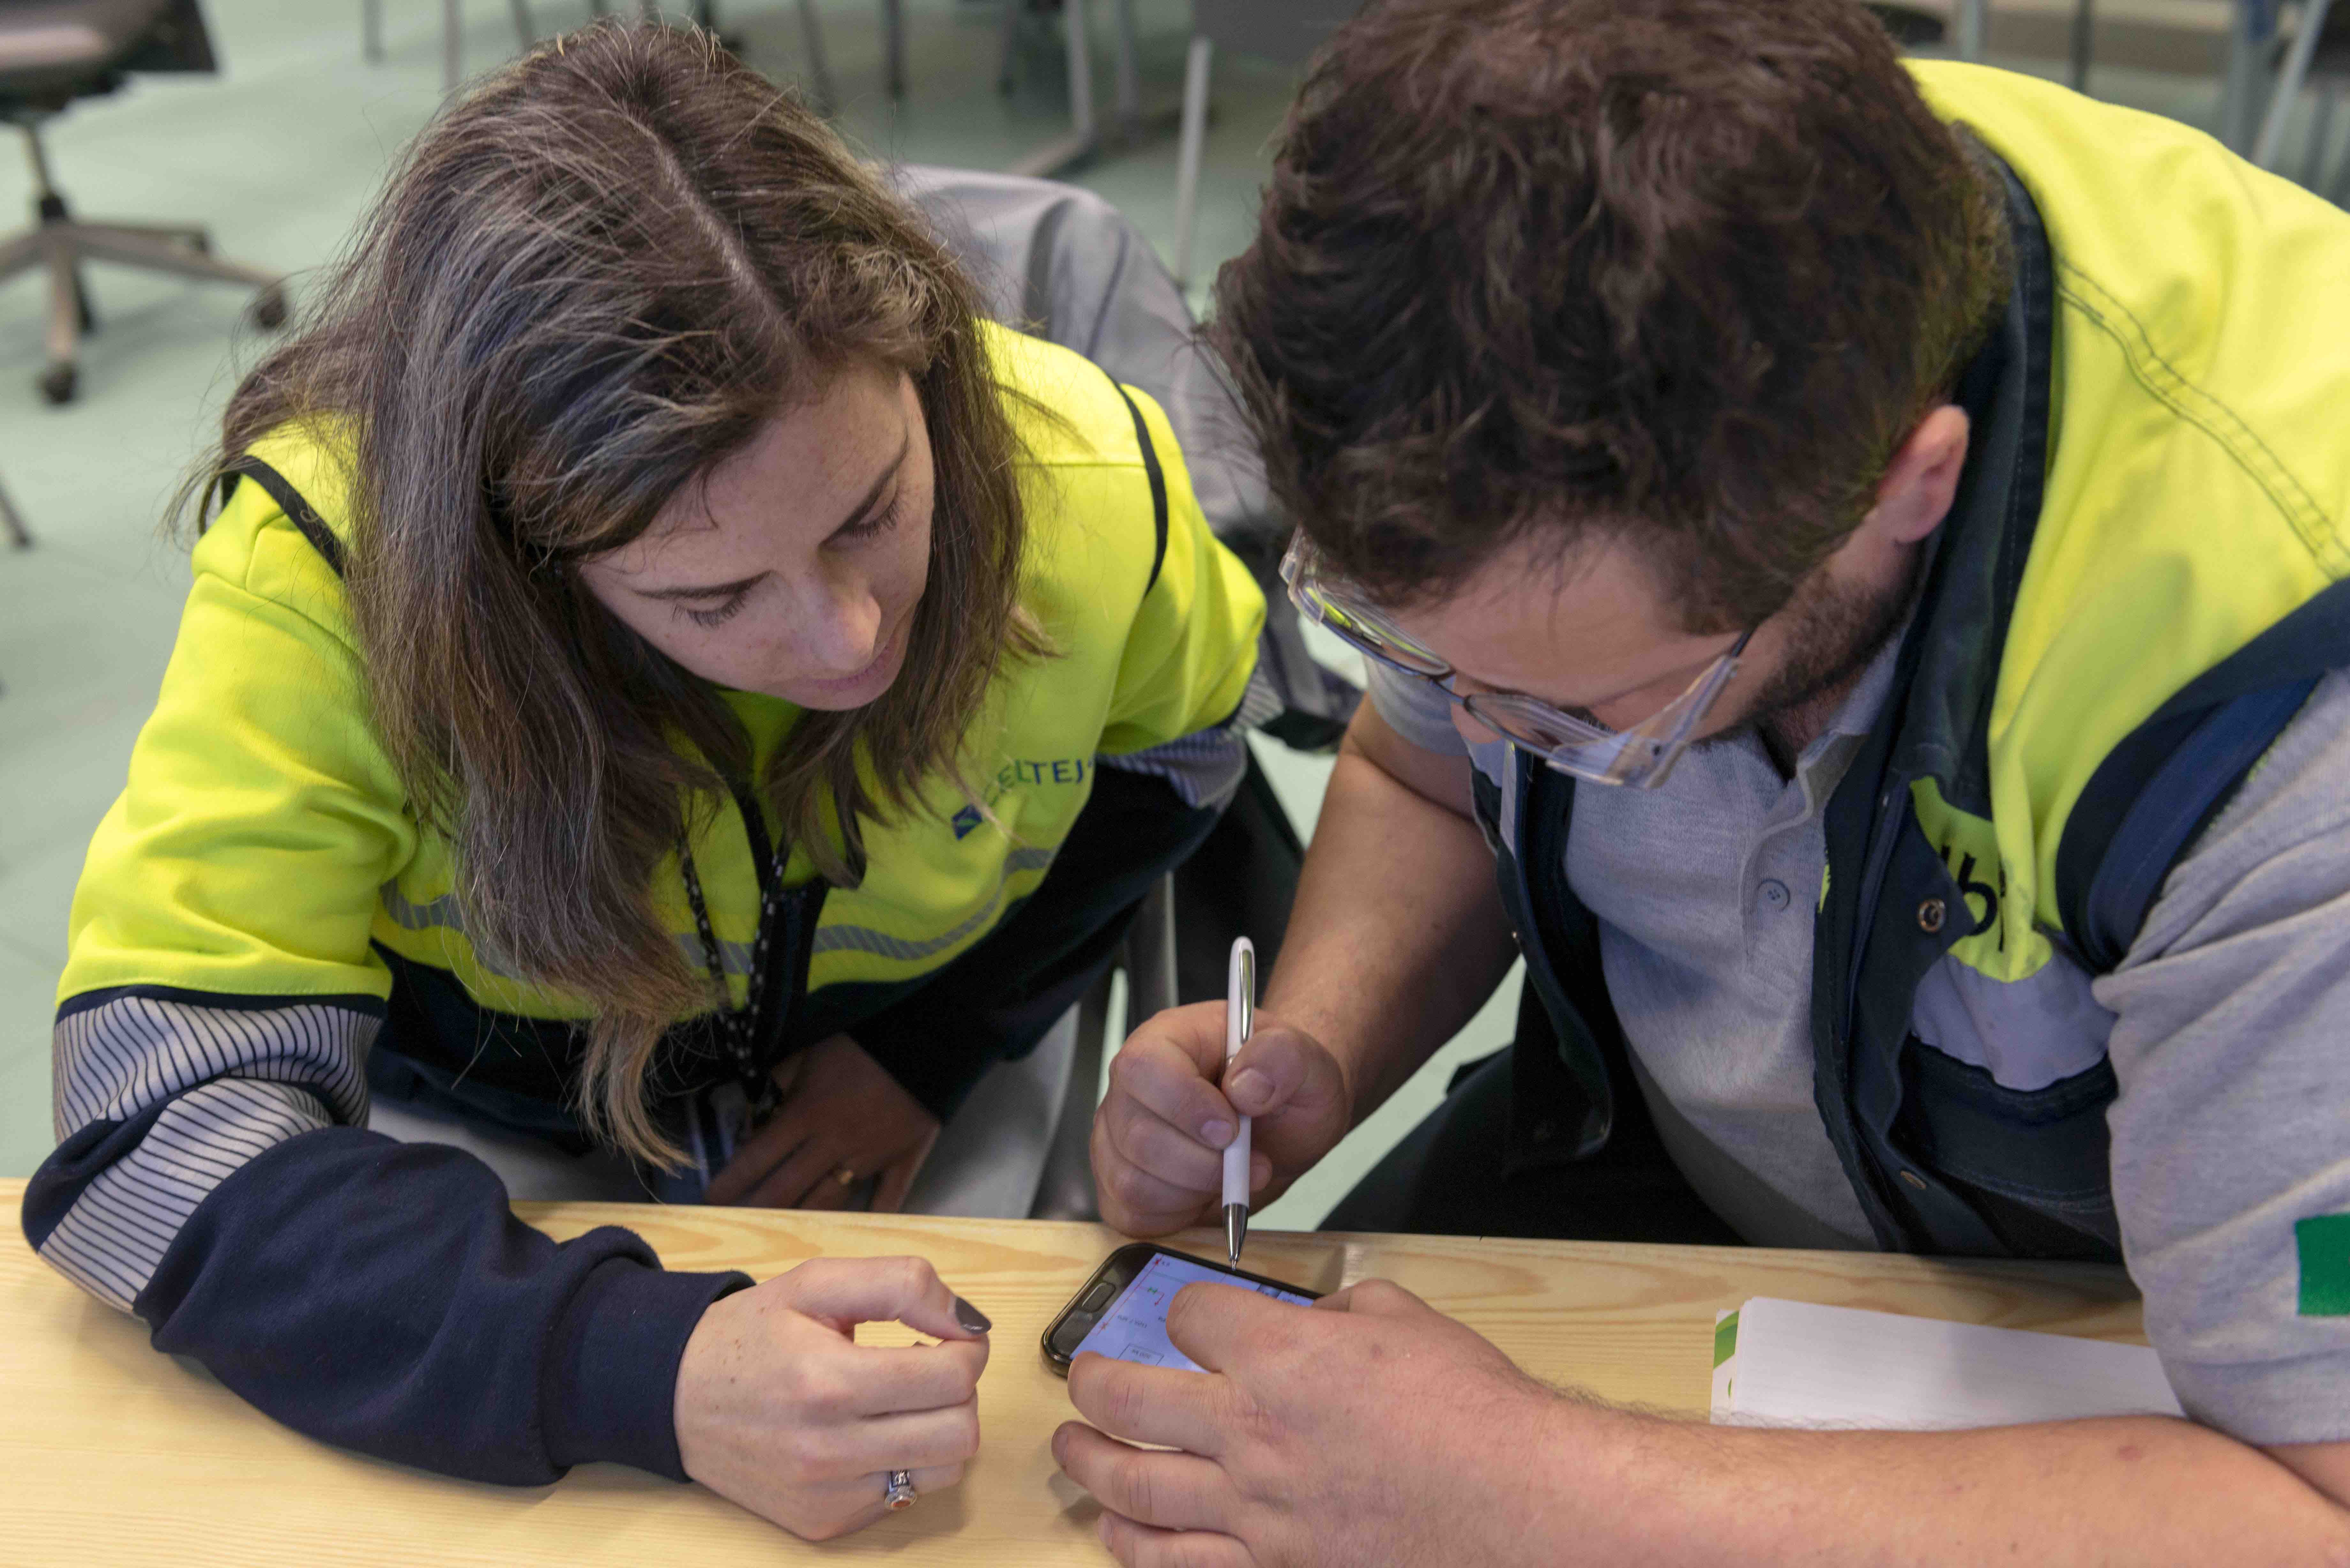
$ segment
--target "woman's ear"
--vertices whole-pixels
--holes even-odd
[[[1897,449],[1878,486],[1876,503],[1867,520],[1890,544],[1913,545],[1928,537],[1945,517],[1953,503],[1970,445],[1970,422],[1963,409],[1946,403],[1930,410]]]

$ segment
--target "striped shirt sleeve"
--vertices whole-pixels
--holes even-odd
[[[363,1126],[368,1113],[363,1056],[382,1020],[382,1005],[370,998],[296,1001],[207,997],[142,987],[76,998],[62,1010],[54,1034],[54,1106],[59,1142],[128,1127],[145,1128],[137,1144],[89,1179],[36,1244],[44,1259],[99,1299],[130,1311],[190,1214],[235,1168],[282,1140],[338,1122]]]
[[[70,954],[53,1038],[57,1147],[26,1186],[21,1219],[27,1240],[51,1265],[94,1295],[146,1321],[157,1349],[194,1358],[255,1407],[308,1436],[420,1468],[489,1481],[541,1485],[576,1463],[608,1459],[682,1479],[672,1412],[681,1350],[710,1302],[749,1282],[742,1274],[671,1272],[639,1237],[612,1226],[559,1243],[516,1220],[497,1175],[469,1153],[367,1132],[366,1060],[388,1025],[391,976],[370,945],[380,887],[415,852],[419,830],[379,740],[334,576],[255,486],[244,486],[196,550],[194,579],[161,693],[134,751],[125,790],[95,836],[73,909]]]
[[[1099,754],[1102,766],[1159,778],[1167,784],[1188,808],[1222,811],[1239,789],[1246,766],[1245,731],[1281,712],[1281,701],[1260,669],[1252,676],[1238,709],[1226,722],[1138,752]]]

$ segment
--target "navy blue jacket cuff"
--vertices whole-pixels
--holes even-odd
[[[710,1303],[753,1282],[745,1273],[673,1273],[620,1256],[598,1263],[582,1281],[553,1329],[544,1408],[546,1458],[557,1467],[600,1461],[621,1463],[684,1481],[674,1423],[675,1384],[685,1345]]]

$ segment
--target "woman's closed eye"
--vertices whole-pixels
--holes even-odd
[[[704,628],[713,628],[722,625],[741,611],[750,596],[751,587],[745,587],[732,591],[723,601],[709,608],[692,608],[681,603],[676,607],[676,613]]]
[[[886,507],[868,508],[855,521],[842,525],[825,540],[825,548],[851,549],[886,534],[899,522],[902,512],[902,489],[894,493]],[[674,613],[704,628],[717,628],[739,613],[765,575],[724,590],[702,607],[695,607],[681,598],[673,607]]]
[[[889,504],[885,507],[869,511],[854,522],[842,525],[826,542],[827,546],[843,546],[853,545],[879,536],[893,528],[899,520],[902,508],[902,488],[893,493]]]

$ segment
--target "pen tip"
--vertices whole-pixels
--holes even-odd
[[[1248,1224],[1248,1208],[1245,1204],[1233,1203],[1224,1206],[1225,1227],[1231,1266],[1237,1268],[1242,1249],[1246,1238]]]

